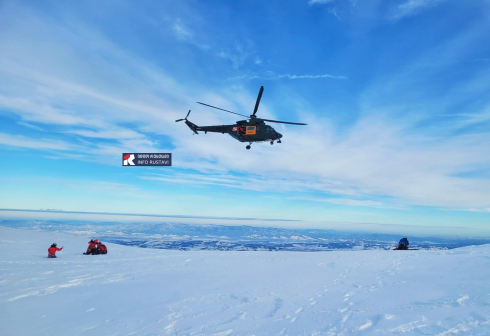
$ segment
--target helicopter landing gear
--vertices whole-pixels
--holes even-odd
[[[273,145],[274,143],[274,141],[271,141],[270,144]]]
[[[282,141],[280,140],[278,140],[277,143],[282,143]]]
[[[248,144],[246,147],[247,150],[250,150],[251,148],[250,144],[249,146]]]

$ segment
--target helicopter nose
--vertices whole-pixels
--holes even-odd
[[[277,133],[278,137],[278,138],[282,138],[284,136],[280,133]]]

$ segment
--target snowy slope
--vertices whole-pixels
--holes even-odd
[[[85,256],[81,254],[86,248],[88,239],[67,234],[0,227],[0,324],[0,335],[279,335],[346,335],[355,334],[378,335],[407,334],[448,335],[490,335],[490,245],[475,246],[443,251],[385,251],[381,250],[314,252],[244,252],[159,250],[108,244],[109,254],[105,256]],[[47,249],[52,242],[66,246],[57,259],[46,259]]]

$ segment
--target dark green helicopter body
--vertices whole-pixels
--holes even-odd
[[[184,120],[186,124],[195,134],[199,134],[198,131],[211,132],[226,134],[226,133],[241,142],[250,142],[245,148],[250,149],[253,142],[262,142],[267,141],[271,143],[271,146],[276,140],[279,144],[283,135],[276,131],[270,126],[265,123],[265,121],[297,125],[307,125],[302,123],[296,123],[272,120],[258,118],[255,114],[256,114],[264,88],[261,86],[253,114],[246,120],[237,121],[236,124],[230,125],[202,126],[198,126],[186,119],[191,113],[190,109],[185,119],[177,119],[176,122]],[[243,116],[243,115],[206,104],[198,102],[200,104],[224,111]]]

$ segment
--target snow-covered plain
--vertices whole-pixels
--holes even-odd
[[[202,251],[185,251],[150,249],[108,244],[109,254],[102,256],[82,256],[87,244],[87,238],[68,234],[0,227],[0,335],[7,335],[319,335],[346,335],[355,334],[378,335],[417,334],[430,335],[490,335],[490,245],[472,246],[449,250],[392,251],[378,250],[316,252]],[[55,259],[47,259],[47,249],[53,241],[66,247]]]

